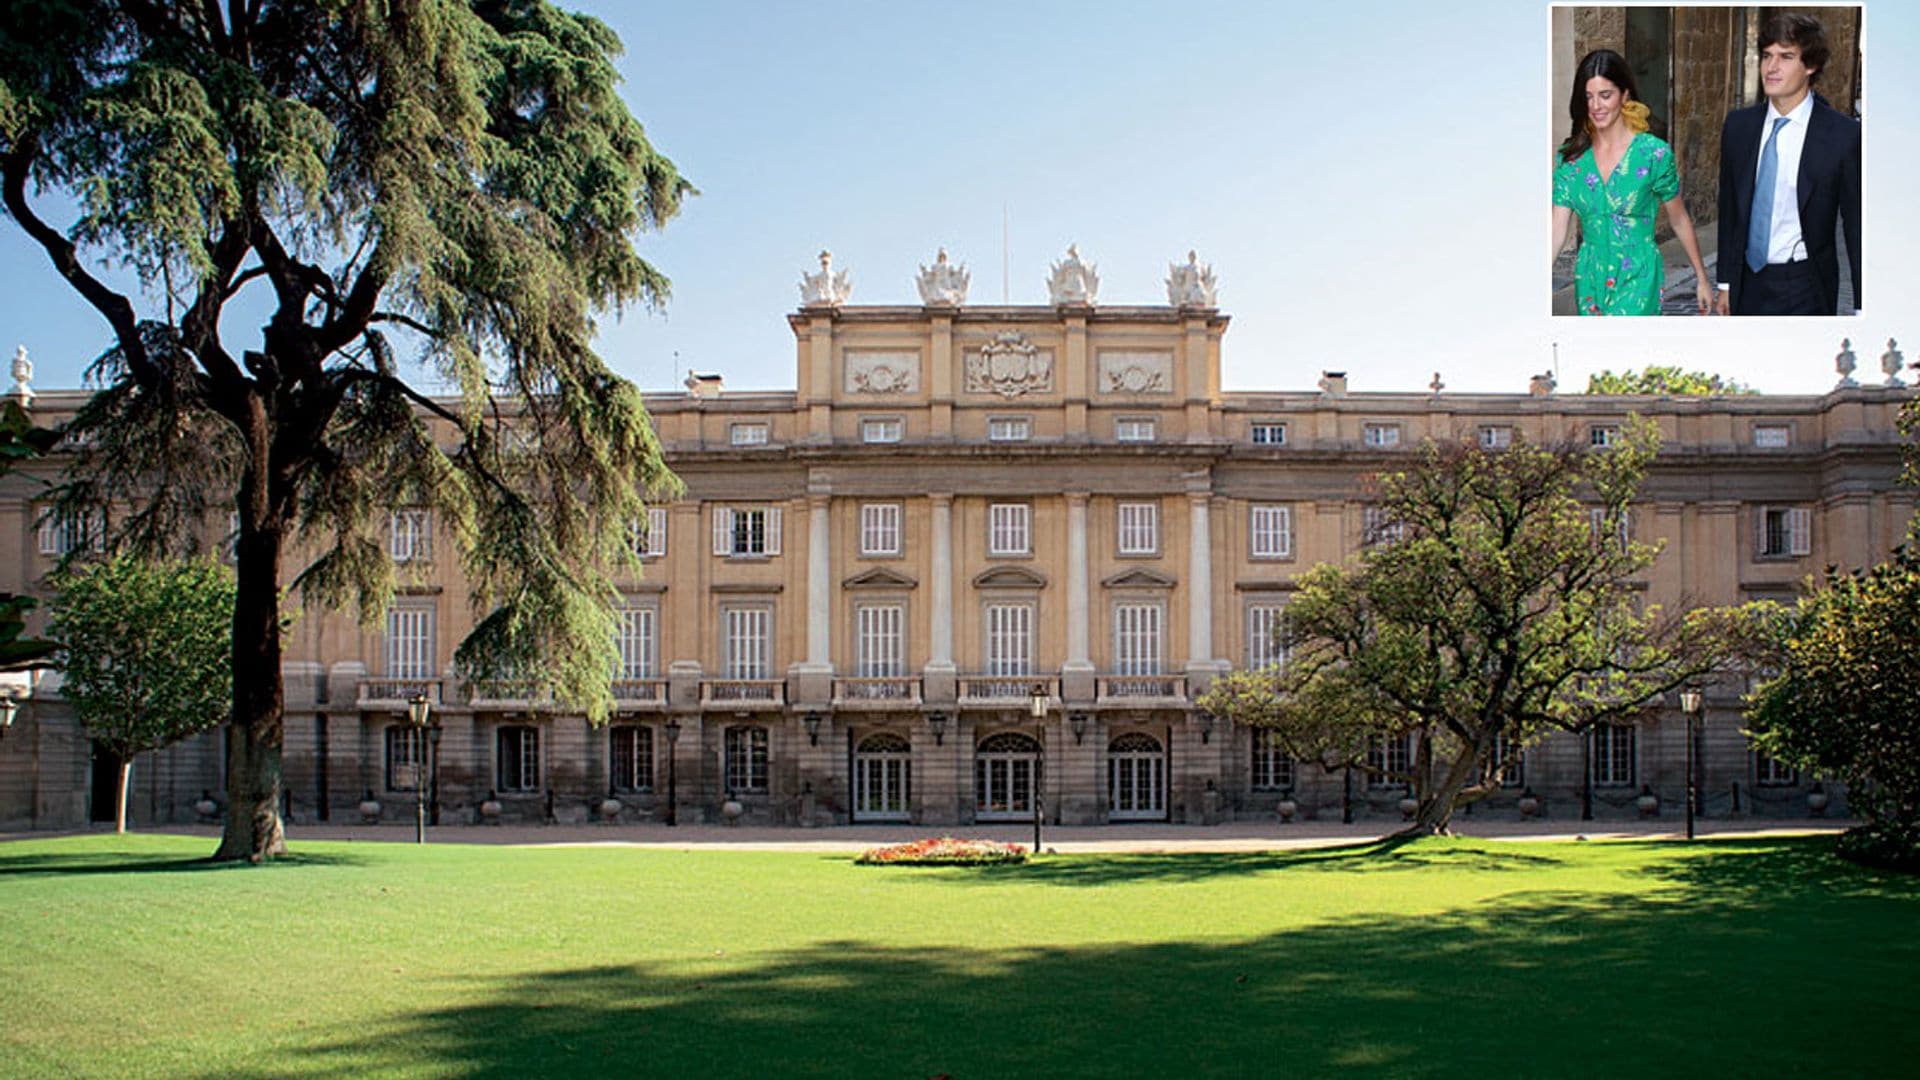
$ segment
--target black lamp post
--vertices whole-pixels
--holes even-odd
[[[1682,708],[1686,718],[1686,835],[1688,840],[1695,840],[1695,820],[1697,809],[1697,795],[1695,745],[1696,724],[1704,705],[1702,692],[1698,687],[1690,686],[1682,689],[1680,696]]]
[[[666,822],[669,827],[677,826],[677,755],[675,750],[681,731],[681,726],[677,719],[670,719],[663,725],[669,749],[668,766],[668,801]]]
[[[440,813],[438,783],[438,756],[442,730],[441,726],[436,723],[428,727],[429,773],[430,788],[428,824],[436,827],[440,824],[439,819]]]
[[[1033,822],[1033,854],[1036,859],[1040,855],[1042,840],[1042,825],[1044,814],[1041,771],[1044,752],[1044,723],[1048,710],[1048,695],[1045,683],[1036,683],[1032,690],[1030,701],[1030,713],[1036,724],[1041,752],[1035,759],[1032,796]]]
[[[417,693],[408,701],[408,713],[409,719],[416,732],[416,754],[414,784],[416,792],[416,843],[425,844],[427,779],[426,772],[427,741],[426,728],[431,712],[431,704],[425,693]]]

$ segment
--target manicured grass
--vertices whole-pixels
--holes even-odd
[[[855,867],[850,856],[306,843],[279,866],[208,868],[205,839],[101,836],[0,844],[0,1075],[311,1075],[1004,1076],[1383,1075],[1905,1075],[1920,1052],[1920,881],[1837,862],[1826,839],[1657,844],[1502,844],[1457,840],[1273,855],[1053,856],[1025,865],[975,869]]]

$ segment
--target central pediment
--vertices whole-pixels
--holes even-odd
[[[842,588],[851,590],[866,589],[913,589],[918,585],[916,580],[887,568],[877,567],[847,578],[843,581]]]
[[[1027,567],[1015,566],[1005,566],[988,569],[972,579],[972,586],[979,589],[1013,589],[1037,589],[1046,587],[1047,581],[1045,576]]]
[[[1176,579],[1153,570],[1142,568],[1133,568],[1113,575],[1102,580],[1103,587],[1111,589],[1143,588],[1156,589],[1170,589],[1176,585]]]

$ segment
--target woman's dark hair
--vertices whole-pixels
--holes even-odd
[[[1638,101],[1640,97],[1631,69],[1622,55],[1610,49],[1597,49],[1585,55],[1576,66],[1569,102],[1569,114],[1572,121],[1571,133],[1558,149],[1563,161],[1574,161],[1591,146],[1592,140],[1586,98],[1586,84],[1595,76],[1607,79],[1626,93],[1626,100]]]
[[[1769,45],[1785,45],[1798,49],[1802,63],[1813,72],[1809,77],[1809,84],[1816,83],[1830,56],[1830,48],[1821,23],[1811,15],[1795,12],[1775,14],[1765,22],[1759,35],[1757,48],[1762,54]]]

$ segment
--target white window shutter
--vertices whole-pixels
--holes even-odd
[[[667,553],[668,514],[664,508],[649,508],[646,536],[646,555],[663,558]]]
[[[1767,507],[1758,507],[1755,511],[1753,523],[1753,550],[1756,556],[1764,556],[1766,552],[1767,530]]]
[[[1788,520],[1790,539],[1790,554],[1797,556],[1811,555],[1810,526],[1810,510],[1805,508],[1788,509]]]
[[[713,511],[713,536],[712,553],[717,556],[726,556],[732,553],[733,512],[729,507],[715,507]]]
[[[422,509],[417,511],[418,529],[413,556],[416,561],[428,562],[432,561],[432,541],[433,515],[431,510]]]
[[[1292,556],[1293,530],[1292,526],[1291,507],[1280,507],[1276,509],[1278,536],[1278,555],[1284,558]]]
[[[781,531],[782,507],[775,506],[767,509],[766,514],[766,538],[765,543],[767,556],[775,556],[781,554]]]

